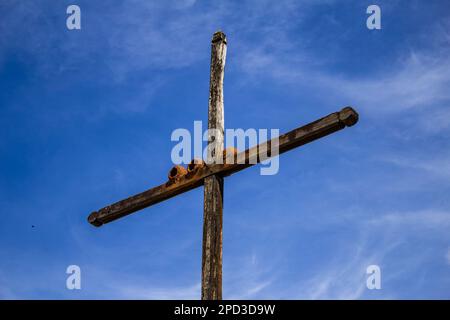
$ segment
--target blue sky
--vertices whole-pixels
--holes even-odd
[[[221,28],[229,37],[225,82],[225,124],[227,128],[279,128],[281,133],[351,105],[361,114],[358,125],[281,156],[278,175],[260,176],[258,165],[225,180],[223,293],[225,299],[450,299],[450,290],[450,45],[450,9],[447,1],[221,1],[25,1],[0,0],[0,10],[0,299],[41,299],[179,299],[200,297],[202,218],[202,189],[197,189],[100,228],[91,227],[86,220],[88,213],[105,205],[164,182],[171,163],[171,132],[178,128],[193,129],[193,120],[207,120],[210,43],[213,32]],[[373,3],[382,7],[382,30],[366,29],[366,8]],[[66,290],[66,267],[72,264],[81,266],[82,290]],[[366,267],[373,264],[381,266],[382,290],[366,289]],[[67,5],[80,5],[82,30],[66,30]]]

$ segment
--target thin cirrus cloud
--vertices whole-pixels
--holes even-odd
[[[352,101],[370,114],[399,112],[422,106],[438,108],[434,104],[448,105],[450,97],[447,89],[450,82],[448,52],[444,50],[428,52],[417,48],[403,54],[404,58],[389,64],[389,71],[372,72],[369,76],[352,78],[341,74],[330,73],[321,62],[322,58],[309,51],[302,43],[310,41],[314,34],[309,34],[305,31],[293,38],[293,25],[301,24],[302,16],[317,6],[308,1],[301,2],[283,1],[266,13],[270,5],[265,2],[256,4],[251,1],[246,2],[236,11],[236,3],[226,4],[213,3],[200,11],[195,9],[198,4],[193,1],[175,1],[168,5],[174,8],[174,13],[159,3],[135,1],[114,6],[95,7],[97,18],[92,21],[88,20],[94,13],[91,8],[82,14],[86,21],[82,36],[72,37],[66,32],[52,32],[63,19],[44,20],[49,11],[56,13],[59,7],[43,2],[34,2],[30,4],[6,2],[7,13],[1,22],[3,31],[0,37],[1,48],[12,47],[31,55],[43,72],[51,74],[69,69],[77,70],[98,60],[99,52],[109,74],[102,75],[119,83],[124,81],[135,72],[186,67],[208,58],[205,37],[224,23],[229,32],[237,35],[230,43],[230,49],[240,52],[233,63],[239,72],[251,79],[256,76],[264,78],[273,77],[282,82],[329,90],[331,96]],[[131,112],[143,110],[141,100],[149,101],[152,97],[144,84],[122,108]],[[448,35],[444,29],[436,27],[430,41],[437,41]],[[18,23],[26,18],[28,26],[33,26],[33,34]],[[47,57],[57,56],[62,59],[57,63]],[[265,20],[271,20],[270,24],[260,24]],[[253,37],[257,33],[262,33],[262,37]],[[448,128],[448,124],[442,122],[442,127]],[[164,83],[164,78],[160,77],[159,83]],[[0,50],[0,57],[6,53]],[[247,81],[240,76],[240,81]]]
[[[405,58],[389,66],[389,70],[375,71],[364,77],[351,78],[338,74],[334,74],[319,68],[310,68],[307,62],[303,62],[303,53],[289,54],[283,54],[281,58],[273,53],[263,52],[260,47],[251,51],[247,51],[244,57],[240,62],[242,70],[250,74],[267,74],[281,81],[297,85],[301,83],[305,86],[317,89],[323,88],[330,91],[331,96],[349,99],[370,115],[404,112],[417,107],[422,108],[443,109],[439,112],[447,112],[450,101],[450,94],[448,88],[450,84],[450,61],[447,50],[433,51],[421,50],[405,53]],[[444,117],[439,127],[447,128],[448,124]],[[446,108],[439,108],[441,105]]]

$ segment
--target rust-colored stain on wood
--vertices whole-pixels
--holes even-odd
[[[207,177],[214,174],[218,174],[225,177],[240,171],[250,166],[256,157],[259,163],[258,150],[258,146],[254,147],[238,153],[237,158],[239,162],[244,161],[243,164],[220,164],[204,165],[180,178],[176,184],[163,184],[103,208],[91,214],[88,219],[91,224],[99,226],[123,217],[129,214],[203,185],[203,180]],[[356,124],[358,120],[358,114],[352,107],[347,107],[338,112],[334,113],[284,134],[279,137],[279,153],[281,154],[299,146],[301,146],[345,128]],[[268,144],[270,149],[271,141]]]

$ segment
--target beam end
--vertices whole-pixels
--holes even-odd
[[[346,126],[350,127],[354,125],[358,122],[359,118],[359,117],[358,113],[351,107],[350,106],[343,108],[339,113],[339,120],[343,122]]]
[[[97,211],[93,211],[88,217],[88,222],[94,226],[97,227],[99,227],[103,225],[103,223],[97,219],[98,217],[98,213]]]

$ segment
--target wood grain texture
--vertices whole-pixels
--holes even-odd
[[[105,207],[90,214],[88,220],[93,226],[100,226],[128,215],[132,213],[203,185],[205,178],[214,175],[219,175],[223,177],[233,174],[253,165],[255,159],[259,162],[258,150],[265,150],[259,145],[238,153],[237,157],[239,161],[238,163],[233,163],[206,165],[197,167],[197,170],[192,171],[183,176],[176,182],[168,181],[160,185]],[[346,107],[339,112],[336,112],[301,127],[295,129],[279,137],[279,154],[283,153],[295,148],[306,144],[345,128],[356,124],[358,120],[358,113],[350,107]],[[268,142],[269,149],[273,142]]]
[[[223,177],[217,174],[213,174],[204,179],[204,203],[203,226],[202,261],[202,279],[201,296],[202,300],[217,300],[222,299],[222,238],[223,216]],[[223,85],[227,43],[225,34],[219,31],[213,35],[211,47],[210,81],[208,111],[208,150],[206,163],[210,165],[218,162],[223,163],[224,136],[224,114]]]

